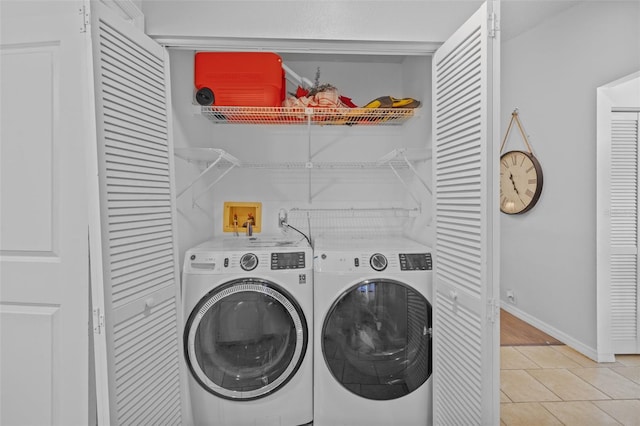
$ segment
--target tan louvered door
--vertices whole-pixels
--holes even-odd
[[[435,189],[436,250],[434,290],[434,425],[499,425],[499,315],[497,299],[499,294],[499,229],[498,177],[499,141],[498,102],[499,38],[497,32],[492,31],[491,23],[497,20],[497,4],[488,1],[436,52],[433,60],[434,90],[433,108],[434,114],[433,161]]]
[[[169,137],[168,96],[164,50],[132,25],[120,19],[98,2],[91,2],[90,16],[96,113],[97,143],[94,160],[98,179],[93,183],[97,191],[91,214],[91,254],[94,332],[96,358],[99,422],[105,425],[169,425],[182,423],[181,392],[181,353],[178,336],[178,297],[179,279],[176,256],[174,195],[172,185],[172,150]]]

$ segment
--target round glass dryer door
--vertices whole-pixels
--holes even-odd
[[[424,297],[407,285],[391,280],[369,280],[352,287],[333,304],[324,321],[322,332],[322,349],[325,361],[334,378],[348,390],[364,398],[375,400],[389,400],[402,397],[417,389],[430,377],[432,370],[431,326],[432,307]]]
[[[308,336],[306,320],[300,307],[287,292],[272,282],[247,278],[232,281],[208,293],[193,310],[187,322],[184,335],[185,353],[190,371],[199,383],[210,392],[224,398],[236,400],[250,400],[260,398],[272,393],[288,382],[298,369],[306,353]]]

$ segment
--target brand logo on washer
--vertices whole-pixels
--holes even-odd
[[[299,274],[299,284],[306,284],[306,274]]]

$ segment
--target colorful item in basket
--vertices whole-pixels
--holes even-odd
[[[296,96],[291,96],[284,100],[282,107],[300,107],[304,108],[308,107],[325,108],[353,108],[357,106],[353,103],[350,98],[340,95],[336,88],[328,88],[324,90],[311,93],[307,90],[300,87],[299,86],[296,92]]]
[[[416,108],[420,106],[420,102],[412,98],[396,98],[389,96],[384,96],[375,99],[366,104],[363,108]]]
[[[344,124],[348,125],[363,124],[370,124],[386,122],[396,122],[407,117],[407,110],[419,107],[420,102],[412,98],[396,98],[389,96],[385,96],[377,98],[360,108],[349,98],[342,96],[335,87],[329,84],[308,89],[298,87],[295,95],[290,95],[281,105],[286,108],[314,108],[311,120],[325,124]],[[307,113],[301,113],[296,116],[291,116],[290,119],[300,121],[308,119]]]

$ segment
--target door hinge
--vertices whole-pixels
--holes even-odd
[[[497,33],[500,29],[499,26],[499,22],[496,13],[490,13],[488,17],[489,23],[488,21],[489,26],[488,24],[489,29],[488,34],[490,38],[496,38]]]
[[[79,28],[81,33],[86,33],[88,27],[90,23],[89,11],[86,5],[84,3],[79,7],[78,12],[80,19],[80,28]]]
[[[488,319],[492,324],[495,323],[499,315],[500,305],[496,298],[490,298],[487,302],[487,317]]]
[[[93,328],[94,334],[101,334],[104,328],[104,316],[101,312],[99,308],[94,308],[93,311]]]

